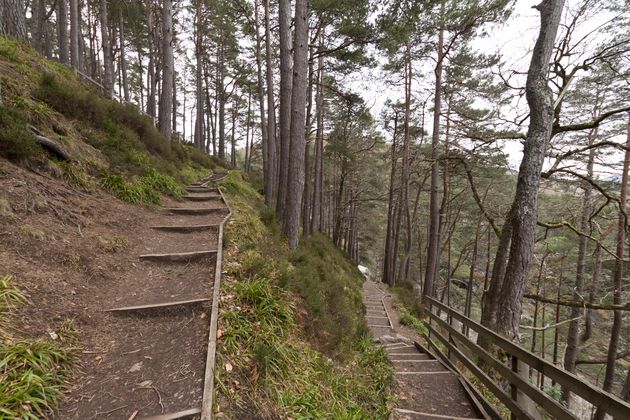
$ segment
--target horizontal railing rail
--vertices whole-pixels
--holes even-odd
[[[474,375],[518,418],[534,418],[520,402],[518,396],[519,391],[525,395],[554,418],[561,419],[574,419],[578,418],[563,405],[529,382],[519,372],[531,368],[597,407],[601,408],[615,418],[630,418],[630,404],[615,396],[582,380],[575,375],[560,368],[467,317],[461,313],[430,297],[424,297],[429,319],[430,344],[435,346],[430,336],[434,335],[447,350],[450,357],[454,356]],[[509,366],[468,337],[468,330],[473,331],[490,345],[496,346],[509,356]],[[505,390],[478,365],[479,360],[510,383],[510,392]],[[471,360],[460,347],[463,347],[478,357],[478,361]],[[466,335],[460,331],[461,327],[453,325],[453,320],[457,320],[464,328]],[[446,313],[446,320],[442,319],[440,312]]]

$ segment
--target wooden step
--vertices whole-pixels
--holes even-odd
[[[181,225],[177,226],[154,226],[151,228],[158,230],[164,231],[185,233],[196,232],[210,230],[218,230],[219,225]]]
[[[394,357],[389,358],[394,365],[397,373],[422,372],[428,373],[437,372],[446,372],[447,370],[441,363],[436,360],[401,360]]]
[[[172,208],[165,208],[165,210],[173,214],[199,215],[205,215],[217,213],[221,212],[226,211],[226,207],[208,208],[193,208],[177,207]]]
[[[158,254],[146,254],[138,256],[142,260],[154,261],[167,262],[186,262],[198,260],[204,258],[210,257],[216,255],[217,251],[215,250],[205,250],[203,251],[197,251],[180,253]]]
[[[186,191],[191,192],[217,192],[217,189],[215,188],[206,187],[202,186],[187,186],[186,189]]]
[[[211,300],[208,298],[200,298],[198,299],[194,299],[179,301],[164,302],[151,304],[140,305],[107,309],[105,312],[121,312],[143,310],[163,308],[182,305],[205,302]]]
[[[441,420],[445,419],[452,420],[473,420],[480,419],[477,417],[458,417],[443,415],[421,412],[417,411],[398,408],[394,408],[395,412],[405,416],[405,418],[411,417],[415,419],[428,420]]]
[[[192,201],[221,201],[222,197],[219,195],[202,195],[198,196],[192,195],[186,195],[182,197],[182,199]]]

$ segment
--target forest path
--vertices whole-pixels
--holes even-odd
[[[413,342],[419,342],[421,338],[415,331],[410,328],[400,324],[400,316],[394,307],[391,295],[385,285],[366,280],[363,289],[363,302],[366,307],[366,320],[376,340],[386,351],[395,369],[397,394],[399,399],[397,406],[393,411],[393,419],[421,419],[426,420],[449,419],[482,419],[459,380],[458,376],[429,354],[422,351],[420,346],[416,346]]]
[[[209,201],[199,201],[185,196],[180,200],[164,198],[162,210],[142,219],[142,225],[128,233],[135,238],[132,245],[119,259],[128,268],[119,272],[115,281],[102,296],[97,297],[101,310],[90,318],[91,334],[98,336],[77,381],[55,417],[66,419],[152,419],[199,418],[204,400],[204,386],[209,349],[209,339],[213,292],[218,252],[221,242],[221,224],[230,211],[218,189],[205,186],[212,178],[191,185],[189,194],[198,197],[214,197]],[[213,208],[211,213],[181,213],[165,210],[169,208]]]

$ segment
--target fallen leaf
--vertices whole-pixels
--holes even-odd
[[[140,371],[142,367],[143,363],[144,362],[138,362],[133,365],[132,366],[128,371],[128,373],[131,373]]]
[[[229,363],[226,363],[225,368],[225,369],[227,372],[231,372],[233,370],[233,366]]]

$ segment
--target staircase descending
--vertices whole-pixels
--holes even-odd
[[[393,412],[393,419],[420,419],[427,420],[450,419],[477,419],[486,418],[483,411],[461,383],[458,375],[428,353],[415,341],[398,333],[398,327],[392,322],[391,307],[386,300],[391,297],[385,291],[383,286],[368,280],[364,285],[363,301],[366,308],[366,321],[375,339],[386,351],[395,371],[399,401]]]

